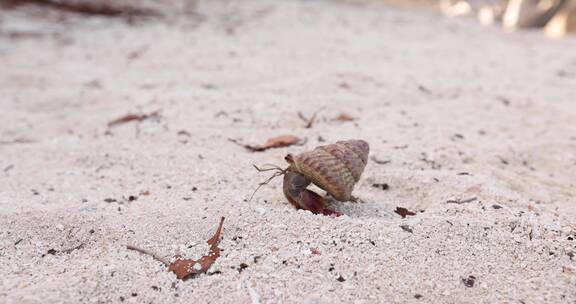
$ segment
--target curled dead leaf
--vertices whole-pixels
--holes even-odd
[[[219,225],[214,235],[207,242],[210,246],[210,250],[208,255],[202,256],[199,260],[188,259],[184,259],[177,257],[175,261],[168,266],[168,270],[174,272],[178,279],[183,279],[191,275],[205,273],[218,258],[220,255],[220,249],[218,245],[220,241],[220,237],[223,224],[225,218],[222,217]]]
[[[276,148],[285,147],[298,144],[299,145],[303,144],[304,141],[297,137],[290,135],[283,135],[281,136],[274,137],[267,140],[264,145],[250,145],[241,143],[237,140],[233,139],[228,140],[232,142],[243,147],[248,150],[252,152],[261,152],[272,148]]]

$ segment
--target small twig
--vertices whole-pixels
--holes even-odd
[[[15,167],[12,163],[11,165],[9,165],[3,169],[3,172],[7,175],[9,174],[7,173]]]
[[[136,247],[132,245],[127,245],[127,249],[136,251],[141,253],[144,254],[152,256],[153,258],[162,263],[167,267],[171,264],[166,260],[151,252],[147,250]]]
[[[391,163],[391,160],[382,160],[378,159],[374,156],[373,156],[369,158],[377,164],[382,164],[380,165]]]
[[[21,144],[25,144],[36,143],[36,141],[31,139],[23,138],[17,138],[13,140],[0,140],[0,145],[4,145]]]
[[[69,254],[74,251],[77,250],[81,249],[83,248],[85,244],[83,243],[79,245],[71,248],[67,249],[61,251],[62,253]]]
[[[475,197],[473,197],[468,199],[462,200],[447,200],[446,203],[463,204],[472,202],[478,199]]]
[[[305,128],[312,128],[318,114],[323,108],[322,108],[318,110],[310,117],[312,118],[308,119],[300,112],[298,112],[298,114],[299,118],[306,122]]]
[[[112,127],[134,121],[141,121],[152,118],[156,118],[160,117],[160,110],[159,110],[146,114],[127,114],[112,121],[108,122],[108,127]]]

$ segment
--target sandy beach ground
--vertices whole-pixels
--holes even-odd
[[[132,23],[110,18],[69,17],[56,23],[52,18],[32,18],[16,10],[0,13],[0,303],[576,303],[576,37],[551,41],[535,30],[510,34],[466,19],[448,19],[433,12],[327,1],[245,1],[200,1],[195,17],[166,21],[151,20]],[[364,203],[332,203],[344,216],[333,218],[293,209],[283,197],[280,177],[264,187],[248,202],[251,192],[269,175],[256,172],[251,164],[274,163],[285,167],[284,156],[343,139],[363,139],[370,143],[371,159],[353,193]],[[209,251],[206,240],[212,236],[222,215],[226,217],[221,241],[222,255],[208,272],[183,282],[152,257],[125,249],[128,243],[169,258],[177,254],[196,259]],[[251,153],[227,139],[257,144],[284,133],[307,139],[304,145]],[[159,111],[150,118],[109,127],[108,123],[127,114],[148,114]],[[297,112],[308,117],[320,110],[315,125],[307,130]],[[418,213],[402,219],[394,210],[401,206]],[[354,122],[334,120],[342,112],[355,118]]]

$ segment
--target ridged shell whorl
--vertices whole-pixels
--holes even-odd
[[[316,185],[329,193],[335,199],[339,201],[347,201],[352,198],[351,194],[355,185],[359,180],[362,173],[367,163],[369,151],[369,146],[367,142],[362,140],[346,140],[323,146],[319,146],[313,150],[296,155],[289,154],[286,159],[290,164],[290,170],[297,172],[307,177]]]

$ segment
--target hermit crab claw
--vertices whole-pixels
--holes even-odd
[[[324,199],[316,193],[310,190],[306,189],[311,182],[308,178],[298,173],[289,170],[284,176],[283,190],[286,197],[290,203],[298,209],[308,210],[316,214],[321,214],[335,216],[340,216],[342,213],[329,209],[326,205]]]

